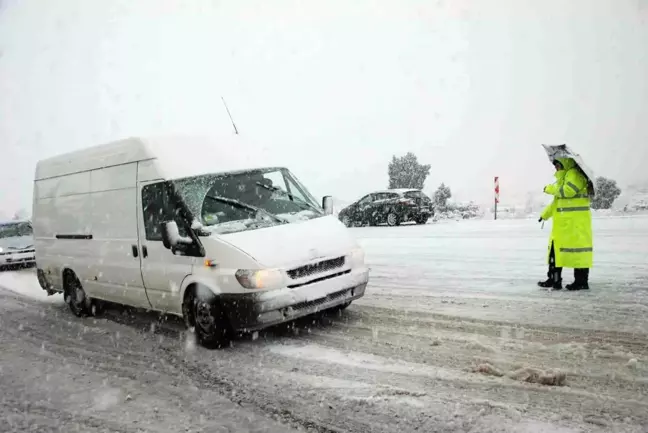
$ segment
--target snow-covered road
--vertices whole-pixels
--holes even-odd
[[[534,283],[545,276],[546,242],[550,227],[541,228],[534,220],[464,221],[392,228],[382,227],[352,229],[365,248],[372,273],[367,295],[339,316],[303,319],[294,329],[282,327],[237,340],[229,351],[208,351],[195,346],[176,319],[157,324],[154,315],[113,310],[98,318],[78,319],[70,314],[59,296],[46,297],[31,271],[1,273],[0,283],[0,431],[79,432],[177,432],[181,431],[266,432],[312,431],[325,432],[648,432],[648,217],[595,219],[595,263],[589,292],[549,292],[538,290]],[[561,369],[566,375],[564,386],[546,386],[523,381],[537,370]]]

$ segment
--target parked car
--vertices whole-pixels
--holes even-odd
[[[392,190],[379,191],[368,194],[339,212],[338,217],[347,227],[362,225],[376,225],[384,223],[394,227],[404,222],[415,222],[419,224],[425,224],[434,213],[431,199],[420,190],[416,189],[390,189]]]
[[[0,222],[0,268],[28,266],[34,265],[35,261],[35,253],[32,228],[30,221],[10,221],[8,222]]]
[[[205,347],[225,347],[235,331],[249,332],[325,310],[342,309],[364,295],[369,273],[363,251],[349,232],[332,213],[332,198],[327,196],[319,203],[289,169],[275,165],[257,168],[251,160],[272,164],[276,155],[264,156],[236,138],[218,140],[189,138],[150,140],[134,138],[89,148],[39,161],[36,168],[33,207],[33,221],[39,284],[49,294],[62,292],[73,313],[79,316],[94,315],[96,299],[182,316]],[[235,147],[246,147],[246,152],[230,152]]]

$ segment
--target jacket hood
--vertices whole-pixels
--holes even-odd
[[[576,164],[573,158],[556,158],[562,165],[564,170],[566,171],[576,167]]]

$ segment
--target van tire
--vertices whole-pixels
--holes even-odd
[[[78,317],[84,317],[92,314],[92,302],[84,290],[78,278],[73,271],[67,270],[64,275],[64,291],[65,300],[73,314]]]
[[[219,300],[214,295],[205,295],[204,291],[198,290],[194,287],[188,295],[183,306],[183,313],[187,325],[195,334],[198,342],[204,347],[208,349],[220,349],[229,347],[232,333],[228,318]]]

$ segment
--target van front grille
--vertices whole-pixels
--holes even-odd
[[[288,270],[287,273],[291,279],[299,279],[316,274],[325,272],[333,270],[344,266],[345,262],[345,257],[341,256],[333,259],[330,259]]]
[[[349,269],[332,274],[328,274],[309,280],[299,283],[286,286],[292,289],[300,287],[319,282],[345,275],[352,271]]]
[[[354,289],[352,288],[332,293],[324,297],[310,301],[302,302],[291,306],[292,309],[297,311],[322,305],[334,300],[348,296],[353,296]]]

